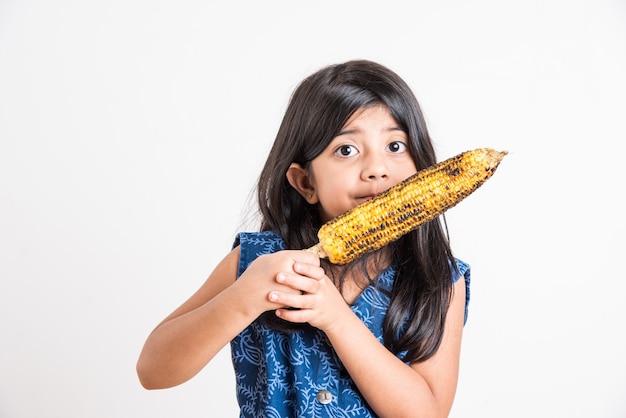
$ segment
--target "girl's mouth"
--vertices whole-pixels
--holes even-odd
[[[360,203],[362,203],[370,200],[374,198],[377,195],[367,195],[365,196],[361,196],[356,198],[356,201]]]

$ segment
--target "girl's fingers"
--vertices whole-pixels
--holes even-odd
[[[320,288],[320,279],[310,277],[297,274],[280,272],[276,275],[276,281],[281,284],[300,291],[306,293],[317,293]]]
[[[269,301],[282,306],[286,306],[298,309],[311,309],[315,307],[315,295],[305,294],[289,294],[276,291],[271,291],[268,295]]]
[[[305,323],[309,321],[310,313],[309,311],[303,310],[278,309],[277,309],[275,312],[278,317],[287,321],[295,323]]]
[[[310,264],[295,262],[293,266],[293,271],[301,275],[320,280],[324,277],[325,273],[323,269],[319,266]]]

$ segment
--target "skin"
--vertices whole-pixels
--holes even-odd
[[[407,135],[399,127],[386,108],[381,106],[375,106],[358,111],[351,117],[341,131],[331,142],[323,152],[311,162],[311,169],[307,171],[297,164],[292,164],[287,174],[290,184],[299,191],[309,204],[318,204],[323,220],[327,221],[345,211],[373,197],[418,171],[409,152]]]
[[[261,256],[236,280],[239,251],[236,247],[218,265],[198,291],[159,324],[147,339],[137,364],[137,372],[143,386],[152,389],[176,386],[193,377],[227,344],[263,312],[273,310],[283,319],[294,322],[307,322],[325,332],[340,359],[364,397],[378,416],[385,417],[448,417],[456,391],[465,303],[465,286],[462,279],[456,283],[448,314],[442,343],[436,354],[427,361],[406,365],[384,347],[350,309],[349,304],[361,293],[358,276],[346,281],[341,293],[320,266],[318,257],[306,251],[282,251]],[[308,170],[296,164],[291,165],[286,175],[291,185],[310,203],[318,206],[323,219],[327,220],[392,186],[416,172],[416,168],[408,152],[406,136],[384,106],[376,106],[357,112],[348,122],[342,131],[320,155],[313,160]],[[285,307],[301,308],[292,311]]]

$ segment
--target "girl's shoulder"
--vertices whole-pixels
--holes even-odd
[[[454,271],[453,276],[453,280],[456,284],[459,278],[464,277],[467,282],[469,282],[470,274],[470,265],[467,263],[457,258],[454,258],[454,259],[456,266],[456,271]]]
[[[277,246],[281,248],[274,250],[277,251],[285,248],[285,243],[281,236],[275,232],[271,231],[264,231],[260,232],[239,232],[235,237],[234,242],[232,247],[234,248],[238,246],[255,246],[262,247],[271,246],[272,248]]]
[[[470,300],[470,274],[471,272],[470,265],[463,261],[455,257],[456,269],[457,270],[453,270],[453,282],[456,283],[460,278],[464,278],[466,292],[465,297],[465,310],[464,323],[468,322],[467,321],[469,304]]]
[[[286,249],[285,242],[279,234],[271,231],[265,231],[263,232],[239,232],[234,239],[233,248],[239,247],[239,257],[238,276],[242,274],[243,272],[255,259],[264,254],[274,253],[278,251]]]

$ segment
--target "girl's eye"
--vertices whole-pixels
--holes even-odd
[[[400,153],[405,151],[407,147],[405,143],[397,141],[393,141],[395,142],[391,142],[388,146],[388,150],[393,153]]]
[[[354,146],[350,145],[341,145],[335,152],[335,154],[341,157],[348,157],[356,154],[358,151]]]

